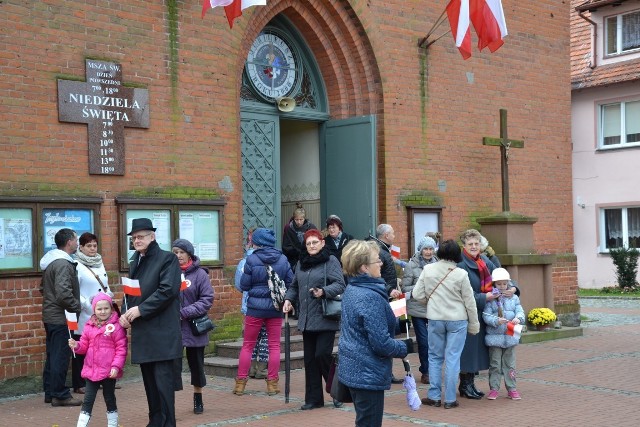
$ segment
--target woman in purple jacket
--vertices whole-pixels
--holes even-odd
[[[194,246],[187,239],[177,239],[172,244],[172,251],[177,256],[182,275],[182,281],[180,297],[181,306],[180,310],[182,343],[186,350],[187,360],[191,374],[191,384],[194,388],[194,414],[203,414],[202,388],[206,385],[206,377],[204,371],[204,351],[209,342],[209,334],[194,335],[189,324],[189,319],[200,317],[208,312],[212,306],[214,294],[209,277],[207,269],[200,266],[200,260],[194,253]]]

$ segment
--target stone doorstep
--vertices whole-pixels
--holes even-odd
[[[564,326],[560,329],[551,329],[547,331],[541,331],[529,330],[521,335],[520,344],[534,343],[538,342],[583,336],[583,327],[568,327]]]

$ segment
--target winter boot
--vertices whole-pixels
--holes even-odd
[[[469,380],[471,387],[475,393],[476,394],[481,397],[485,397],[485,393],[477,389],[474,382],[475,378],[475,374],[474,373],[470,373],[469,376]]]
[[[91,415],[85,412],[81,411],[78,419],[77,426],[78,427],[84,427],[88,426],[91,416]]]
[[[252,360],[251,362],[250,369],[248,375],[251,378],[255,378],[256,376],[257,368],[257,364],[258,364],[257,360]]]
[[[233,391],[233,394],[239,395],[243,395],[248,379],[246,378],[242,379],[240,378],[236,378],[235,381],[235,387]]]
[[[278,387],[278,378],[274,378],[276,379],[266,379],[267,387],[267,394],[270,395],[274,395],[280,393],[280,391]]]
[[[461,397],[465,397],[476,400],[481,399],[481,397],[474,391],[472,387],[472,383],[469,378],[469,376],[474,374],[462,373],[459,374],[460,379],[459,392]]]
[[[117,411],[108,412],[106,413],[107,417],[107,427],[118,427],[118,411],[116,410]]]
[[[194,414],[202,414],[203,412],[203,406],[202,393],[194,393],[194,411],[193,409]]]
[[[258,360],[255,374],[255,378],[258,379],[263,379],[267,378],[268,370],[268,366],[267,362],[259,362]]]

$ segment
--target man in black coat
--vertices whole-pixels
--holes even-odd
[[[155,239],[155,229],[151,221],[146,218],[133,219],[130,235],[136,252],[130,261],[129,278],[138,281],[141,295],[125,295],[126,309],[119,321],[123,327],[131,329],[131,363],[140,364],[149,410],[149,427],[176,427],[175,406],[175,390],[181,389],[181,381],[177,367],[177,359],[182,359],[182,339],[181,335],[179,294],[181,281],[181,272],[177,257],[172,253],[161,249]]]

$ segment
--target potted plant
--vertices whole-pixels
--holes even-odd
[[[534,308],[528,312],[527,318],[528,322],[532,325],[538,330],[543,330],[550,329],[552,323],[557,320],[557,316],[551,309],[547,308]]]

